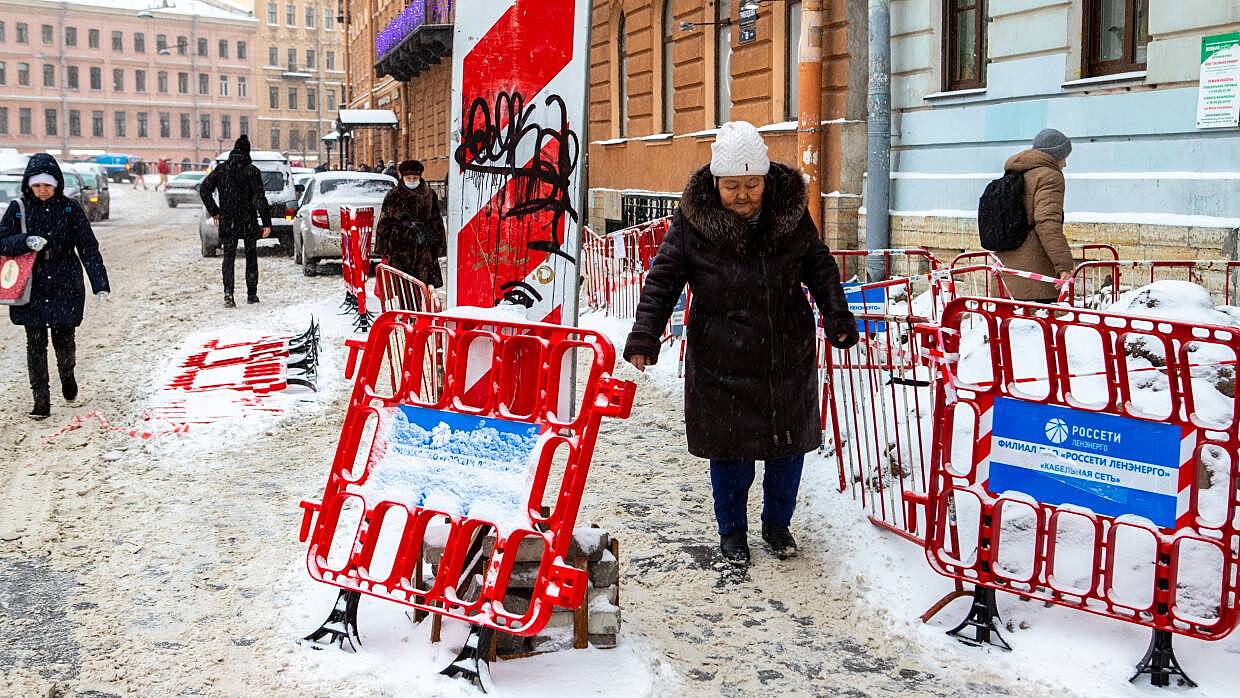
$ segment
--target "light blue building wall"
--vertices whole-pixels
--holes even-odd
[[[1230,227],[1240,226],[1240,129],[1196,129],[1200,37],[1240,30],[1240,0],[1150,0],[1150,43],[1146,70],[1108,78],[1081,78],[1082,0],[989,0],[987,76],[985,89],[942,93],[942,3],[946,0],[896,0],[893,4],[893,184],[892,207],[894,215],[964,217],[975,214],[978,198],[987,181],[1001,174],[1005,158],[1026,147],[1040,128],[1055,127],[1072,138],[1075,146],[1068,166],[1066,207],[1069,221],[1087,222]]]

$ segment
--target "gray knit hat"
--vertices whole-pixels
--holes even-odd
[[[1058,160],[1065,160],[1072,151],[1072,144],[1070,139],[1059,130],[1047,128],[1039,132],[1033,140],[1033,149],[1044,152]]]

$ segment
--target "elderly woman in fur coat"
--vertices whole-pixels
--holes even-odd
[[[764,460],[762,538],[781,560],[797,553],[789,528],[797,497],[805,454],[821,444],[816,362],[816,328],[805,288],[819,307],[828,341],[837,348],[850,348],[858,342],[857,322],[847,308],[837,266],[807,211],[807,189],[800,171],[770,161],[760,133],[748,122],[734,122],[723,125],[712,148],[712,162],[691,176],[667,234],[649,272],[623,356],[641,371],[657,362],[662,332],[686,283],[693,289],[693,307],[688,320],[685,396],[685,417],[689,452],[709,460],[714,503],[723,557],[737,564],[749,563],[747,502],[757,460]]]
[[[406,160],[399,165],[400,182],[385,196],[376,235],[376,253],[387,261],[389,265],[414,277],[433,288],[441,287],[443,282],[438,259],[446,255],[446,232],[437,195],[421,178],[425,168],[418,160]]]

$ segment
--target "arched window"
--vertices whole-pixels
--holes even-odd
[[[799,120],[799,47],[802,34],[802,0],[789,0],[786,4],[786,15],[787,57],[785,69],[786,90],[785,118],[791,120]]]
[[[674,125],[674,76],[675,72],[674,57],[675,25],[674,0],[664,0],[662,23],[662,39],[661,56],[662,78],[662,119],[661,130],[665,133],[673,133]]]
[[[732,56],[731,33],[731,25],[732,5],[731,0],[716,0],[716,26],[717,33],[715,45],[716,83],[716,125],[721,125],[730,120],[733,103],[731,91],[731,60]]]
[[[622,12],[618,19],[616,32],[618,95],[618,137],[623,138],[627,136],[628,105],[627,61],[626,20]]]

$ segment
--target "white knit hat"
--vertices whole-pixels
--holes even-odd
[[[57,186],[58,183],[54,176],[44,173],[40,173],[32,176],[28,181],[28,185],[31,186],[42,184],[53,186]]]
[[[770,164],[767,147],[761,135],[753,124],[743,121],[727,122],[720,128],[712,147],[711,174],[717,177],[765,175],[769,172]]]

